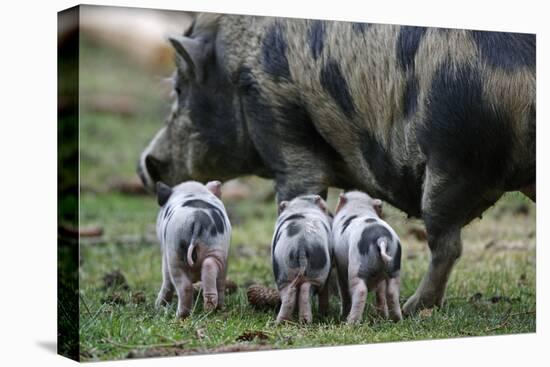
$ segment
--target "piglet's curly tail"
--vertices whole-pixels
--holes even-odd
[[[377,240],[377,245],[379,248],[381,257],[385,264],[389,264],[389,262],[393,259],[387,253],[388,239],[384,237],[382,237]]]

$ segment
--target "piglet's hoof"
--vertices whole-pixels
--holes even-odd
[[[205,294],[204,297],[203,309],[208,312],[214,311],[217,307],[217,294]]]

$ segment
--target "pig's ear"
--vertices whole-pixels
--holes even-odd
[[[279,205],[279,214],[283,212],[287,207],[289,203],[288,201],[282,201]]]
[[[164,206],[168,200],[172,193],[172,188],[160,181],[156,183],[157,202],[158,201],[159,206]]]
[[[167,38],[175,50],[177,55],[184,60],[188,67],[188,77],[191,79],[195,79],[198,83],[202,83],[204,80],[204,70],[207,59],[212,54],[213,48],[213,42],[207,38],[193,38],[185,36],[174,35]]]
[[[379,199],[374,199],[373,202],[373,206],[377,214],[381,219],[382,217],[382,207],[383,205],[381,200]]]
[[[325,202],[322,198],[321,196],[317,195],[315,197],[315,203],[322,211],[326,213],[327,211],[326,203]]]
[[[345,193],[340,193],[339,198],[335,212],[336,213],[338,213],[347,202],[347,198],[345,195]]]
[[[217,197],[221,199],[221,182],[216,180],[217,181],[211,181],[206,184],[206,188],[211,192]]]

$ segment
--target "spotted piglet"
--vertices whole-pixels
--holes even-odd
[[[324,200],[319,195],[305,195],[296,198],[289,202],[285,201],[281,202],[279,207],[280,213],[276,223],[274,236],[272,242],[272,262],[275,279],[281,299],[281,307],[276,322],[280,323],[291,318],[297,300],[300,321],[308,323],[312,321],[311,294],[314,290],[318,295],[320,313],[325,314],[328,308],[328,289],[325,285],[331,268],[331,247],[330,220]]]
[[[204,305],[206,312],[223,306],[228,253],[231,234],[231,226],[221,199],[221,182],[213,181],[205,185],[190,180],[172,188],[160,182],[156,185],[158,203],[161,207],[157,220],[156,230],[161,245],[163,282],[156,301],[157,307],[170,302],[175,288],[178,298],[177,318],[184,318],[189,315],[193,304],[193,283],[201,279]]]
[[[361,321],[366,301],[368,290],[376,290],[376,306],[379,313],[384,317],[388,318],[388,305],[391,318],[396,321],[402,319],[399,300],[401,249],[400,241],[394,230],[384,221],[380,219],[382,204],[381,200],[372,198],[363,192],[353,191],[340,195],[332,228],[335,260],[338,274],[342,304],[342,314],[347,317],[348,324],[354,324]]]

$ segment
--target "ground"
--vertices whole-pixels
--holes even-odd
[[[122,193],[120,183],[135,180],[135,167],[139,153],[160,126],[170,103],[161,80],[169,71],[147,71],[125,59],[124,55],[83,38],[81,54],[81,151],[81,182],[80,221],[83,229],[103,233],[83,239],[80,250],[80,316],[81,358],[88,361],[136,357],[280,348],[289,348],[487,335],[535,332],[535,256],[536,220],[535,205],[519,193],[507,194],[479,220],[473,221],[463,232],[464,252],[451,277],[444,306],[395,323],[377,318],[373,313],[372,296],[363,323],[357,327],[348,327],[340,321],[338,298],[333,294],[328,319],[319,319],[314,313],[314,323],[308,326],[292,323],[280,326],[274,326],[276,309],[254,309],[247,302],[246,287],[254,283],[274,287],[269,248],[276,216],[271,182],[252,177],[244,179],[226,190],[226,204],[233,226],[228,277],[238,285],[237,290],[227,296],[225,309],[211,314],[203,312],[201,300],[197,297],[192,315],[184,321],[175,320],[175,303],[164,309],[156,310],[153,304],[161,282],[160,251],[153,228],[159,207],[152,196]],[[402,212],[385,205],[385,218],[397,231],[403,245],[401,299],[402,304],[413,293],[428,265],[429,254],[421,221],[407,219]],[[106,287],[104,276],[119,271],[124,279]],[[328,206],[334,208],[337,191],[331,190]]]

